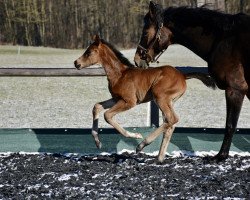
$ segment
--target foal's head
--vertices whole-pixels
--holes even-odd
[[[97,35],[96,34],[93,38],[93,42],[87,49],[82,56],[77,59],[74,63],[76,68],[80,70],[81,69],[96,64],[101,64],[104,68],[103,61],[109,62],[109,64],[114,63],[116,64],[118,68],[123,67],[134,67],[134,65],[118,50],[111,44],[106,41],[102,39]],[[121,65],[118,65],[117,59],[118,60],[119,60]]]
[[[141,38],[138,46],[136,52],[134,59],[136,65],[144,67],[150,63],[148,62],[155,61],[156,56],[160,54],[162,50],[166,49],[171,43],[172,36],[172,32],[165,25],[164,27],[163,12],[164,11],[162,8],[159,4],[156,4],[151,1],[149,5],[149,12],[145,15],[144,20],[144,25]]]
[[[98,35],[95,35],[93,38],[93,42],[86,50],[83,54],[82,56],[81,56],[76,60],[74,62],[75,67],[80,70],[80,69],[88,67],[95,64],[100,64],[100,59],[99,50],[100,50],[99,46],[101,42],[101,40]]]

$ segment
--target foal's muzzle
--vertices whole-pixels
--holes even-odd
[[[81,64],[78,64],[76,59],[74,62],[75,67],[79,70],[81,66]]]
[[[139,59],[141,60],[139,62],[135,62],[137,67],[144,68],[145,68],[145,69],[149,67],[149,65],[146,60]]]
[[[144,68],[148,68],[149,65],[147,61],[143,59],[142,60],[140,56],[137,52],[134,58],[135,65],[138,67]]]

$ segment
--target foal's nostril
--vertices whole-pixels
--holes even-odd
[[[77,65],[77,61],[75,59],[74,64],[76,68]]]
[[[81,65],[77,63],[77,59],[75,62],[74,60],[74,64],[77,69],[79,69]]]

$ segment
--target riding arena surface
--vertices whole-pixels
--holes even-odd
[[[180,155],[172,157],[168,156],[161,165],[155,163],[155,156],[151,156],[144,154],[124,153],[118,154],[90,156],[83,156],[71,154],[66,155],[58,154],[24,154],[18,153],[4,154],[0,154],[0,167],[1,171],[0,176],[1,181],[0,186],[0,198],[3,199],[249,199],[250,193],[250,155],[238,155],[230,156],[226,161],[219,164],[211,162],[207,162],[205,157]]]
[[[137,154],[124,152],[120,154],[110,154],[88,155],[36,153],[32,154],[22,153],[0,153],[0,199],[250,199],[250,156],[248,152],[242,155],[233,154],[224,162],[219,163],[209,162],[203,155],[185,154],[181,152],[177,153],[178,156],[167,156],[161,166],[155,162],[156,155]],[[96,102],[107,99],[109,95],[107,86],[106,77],[55,77],[51,78],[43,77],[0,77],[0,96],[1,100],[0,113],[0,128],[7,128],[90,128],[92,121],[92,108]],[[189,80],[187,84],[187,91],[184,95],[175,105],[176,112],[181,119],[177,126],[184,127],[224,127],[225,119],[225,101],[224,92],[220,90],[212,90],[205,87],[198,80]],[[56,56],[47,55],[43,58],[39,55],[18,55],[8,56],[0,54],[3,67],[55,67],[54,64],[60,67],[73,67],[73,60],[83,52],[82,51],[61,53]],[[167,64],[175,66],[206,66],[206,63],[182,47],[176,45],[169,48],[165,54],[160,58],[160,65]],[[117,117],[117,121],[125,127],[146,126],[147,104],[137,107]],[[245,100],[243,106],[238,127],[250,128],[249,118],[250,102]],[[132,61],[135,51],[126,51],[124,55]],[[109,127],[103,119],[101,114],[100,121],[100,127]],[[45,60],[51,63],[43,63]]]

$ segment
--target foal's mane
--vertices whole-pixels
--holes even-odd
[[[247,15],[241,13],[233,15],[220,12],[216,10],[211,10],[204,7],[195,8],[185,7],[170,7],[168,8],[163,10],[162,15],[164,19],[164,21],[170,21],[179,22],[184,25],[195,26],[200,26],[204,28],[208,31],[215,32],[221,32],[226,33],[235,32],[237,28],[243,28],[242,25],[247,27],[247,24],[243,25],[246,21],[250,21],[245,19],[248,18]],[[244,16],[244,21],[243,19]]]
[[[125,56],[110,43],[102,39],[101,38],[101,42],[110,48],[114,53],[119,60],[125,65],[131,68],[134,67],[135,67]]]

